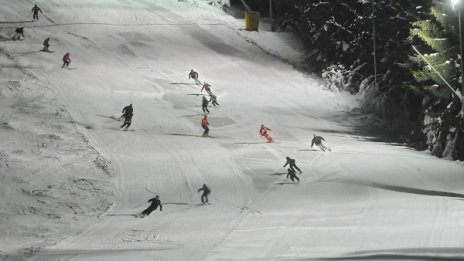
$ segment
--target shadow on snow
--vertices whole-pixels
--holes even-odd
[[[429,190],[422,189],[418,188],[414,188],[396,185],[392,185],[369,181],[357,180],[341,180],[336,182],[348,184],[362,186],[366,186],[386,190],[391,191],[411,194],[429,196],[437,196],[464,199],[464,194],[443,191]]]

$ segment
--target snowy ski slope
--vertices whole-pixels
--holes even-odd
[[[354,119],[344,112],[356,105],[352,99],[324,91],[318,80],[302,73],[270,54],[282,50],[280,54],[295,58],[294,53],[282,49],[282,39],[275,35],[241,31],[243,21],[238,21],[207,5],[169,0],[62,0],[43,0],[38,3],[44,13],[38,22],[24,23],[26,40],[13,42],[7,40],[7,31],[21,24],[2,23],[2,52],[18,58],[13,62],[1,59],[4,67],[26,68],[45,86],[49,87],[70,114],[73,123],[86,137],[90,145],[112,163],[114,204],[77,237],[73,228],[65,240],[25,256],[17,253],[21,239],[4,237],[0,251],[18,259],[44,260],[351,260],[452,258],[464,260],[464,203],[464,168],[462,164],[439,159],[398,145],[372,141],[356,134]],[[210,138],[202,138],[200,123],[202,117],[200,88],[187,78],[191,68],[199,72],[201,80],[210,83],[221,105],[210,109]],[[30,11],[34,2],[1,0],[3,21],[22,21]],[[292,184],[286,177],[286,169],[282,168],[286,156],[294,157],[302,171],[300,184]],[[164,209],[142,219],[132,217],[148,206],[144,202],[159,193]],[[120,110],[130,103],[134,105],[133,123],[127,132],[120,130]],[[309,145],[314,132],[323,136],[333,151],[325,153]],[[201,205],[198,190],[204,182],[211,187],[210,205]],[[275,143],[270,145],[257,133],[262,122],[270,127]],[[71,53],[71,69],[61,69],[61,57],[67,52]],[[51,53],[37,52],[46,37],[51,37]],[[1,175],[15,175],[9,171]],[[70,197],[65,191],[61,197]]]

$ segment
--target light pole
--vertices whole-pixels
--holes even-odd
[[[269,13],[271,21],[271,23],[273,18],[272,7],[272,0],[269,0]]]
[[[373,50],[374,68],[374,87],[378,88],[377,87],[377,71],[376,46],[376,40],[375,21],[375,11],[374,0],[371,0],[372,8],[372,21],[373,39]],[[452,0],[455,1],[457,0]]]
[[[463,53],[463,43],[462,39],[461,20],[461,1],[459,0],[452,0],[452,7],[454,11],[456,9],[458,13],[459,30],[460,50],[460,57],[461,63],[460,61],[461,77],[461,95],[464,94],[464,71],[463,58],[464,60]]]

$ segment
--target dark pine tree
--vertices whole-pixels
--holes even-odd
[[[463,121],[459,114],[462,106],[461,102],[453,89],[459,89],[461,85],[460,73],[459,34],[458,17],[448,1],[434,0],[428,19],[421,20],[415,23],[411,33],[416,39],[417,47],[428,62],[427,64],[418,54],[410,58],[414,64],[412,71],[416,81],[409,87],[423,97],[423,131],[426,135],[428,147],[432,154],[441,157],[446,157],[452,159],[464,159],[464,142]],[[451,88],[439,77],[438,73],[450,84]],[[436,68],[437,74],[431,67]]]

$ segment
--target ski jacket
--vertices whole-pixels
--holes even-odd
[[[16,31],[15,29],[16,33],[21,34],[23,34],[24,30],[23,32],[23,27],[19,27],[21,28],[16,28]]]
[[[204,194],[208,194],[212,191],[205,185],[203,187],[198,190],[198,192],[203,191]]]
[[[63,60],[65,62],[71,62],[70,55],[69,53],[68,53],[64,55]]]
[[[217,102],[217,97],[214,95],[210,95],[210,102]]]
[[[311,148],[314,144],[319,145],[322,143],[322,141],[326,141],[325,140],[323,137],[319,136],[316,136],[312,139]]]
[[[284,166],[283,167],[287,166],[288,165],[293,166],[291,165],[295,165],[295,161],[296,160],[292,159],[289,158],[286,162]]]
[[[126,115],[132,115],[133,113],[133,107],[129,105],[129,106],[124,107],[122,111],[123,114]]]
[[[131,122],[131,120],[133,116],[133,114],[124,114],[123,116],[125,120],[125,122]]]
[[[48,37],[45,41],[44,39],[43,45],[45,46],[49,46],[49,39]]]
[[[201,122],[201,125],[204,127],[209,125],[208,119],[207,118],[203,118]]]
[[[287,178],[294,176],[296,176],[296,172],[293,170],[289,168],[288,171]]]
[[[202,106],[205,107],[208,105],[209,101],[203,96],[202,102]]]
[[[160,207],[160,211],[162,211],[162,206],[161,202],[158,198],[154,197],[156,198],[149,199],[148,202],[151,202],[151,204],[149,208],[151,208],[155,209],[159,206]]]
[[[268,127],[262,126],[264,127],[261,127],[260,131],[260,135],[261,135],[263,136],[268,134],[266,133],[272,129],[269,129]]]
[[[42,10],[36,5],[32,8],[32,12],[37,13],[40,11],[42,14]]]
[[[189,74],[189,80],[191,78],[195,79],[198,78],[198,73],[194,71],[191,71]]]
[[[202,88],[201,91],[202,93],[203,89],[207,92],[210,92],[211,91],[210,86],[212,85],[210,85],[206,83],[205,83]]]

